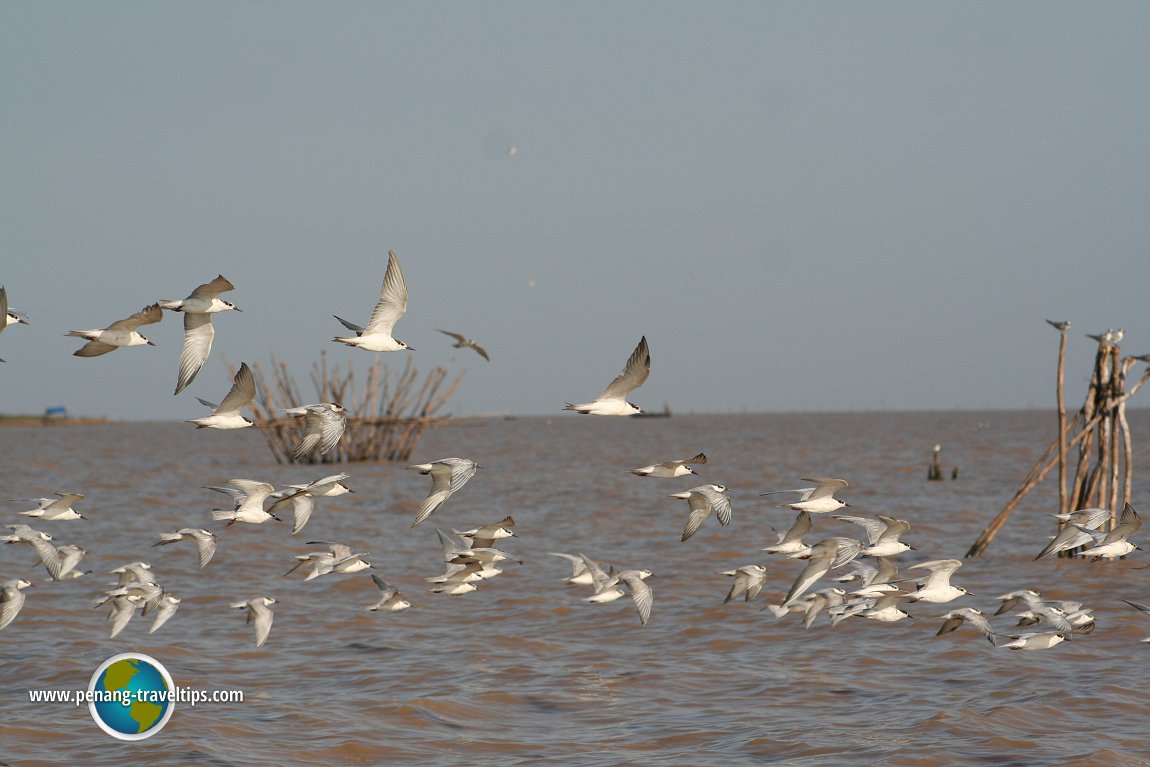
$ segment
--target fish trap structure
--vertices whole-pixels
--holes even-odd
[[[1059,470],[1060,498],[1059,514],[1091,507],[1110,509],[1109,530],[1116,526],[1118,512],[1130,501],[1132,490],[1133,452],[1130,428],[1126,415],[1126,403],[1150,378],[1150,368],[1127,390],[1127,374],[1139,362],[1150,362],[1147,356],[1122,356],[1119,344],[1122,334],[1109,331],[1104,336],[1093,336],[1099,343],[1089,388],[1083,406],[1068,423],[1064,397],[1064,369],[1068,322],[1048,322],[1060,332],[1057,380],[1058,434],[1023,481],[1013,497],[981,534],[966,554],[967,558],[980,556],[1026,494],[1040,483],[1056,466]],[[1068,476],[1072,464],[1074,469],[1073,481]],[[1059,519],[1058,532],[1067,523]],[[1058,556],[1071,556],[1071,552],[1060,552]],[[1072,460],[1072,450],[1078,450]]]
[[[449,419],[450,414],[438,414],[461,383],[465,370],[449,381],[449,371],[442,367],[435,367],[421,379],[409,355],[402,370],[397,372],[386,365],[378,356],[359,383],[353,364],[329,366],[326,352],[321,352],[320,360],[313,364],[310,376],[317,398],[310,401],[301,397],[295,380],[284,362],[272,357],[270,379],[258,364],[251,366],[259,391],[252,405],[255,424],[261,431],[278,463],[318,464],[384,461],[407,461],[425,430]],[[292,453],[302,438],[304,418],[283,415],[284,410],[313,402],[329,402],[343,405],[347,413],[345,433],[333,449],[321,456],[314,450],[293,462]]]

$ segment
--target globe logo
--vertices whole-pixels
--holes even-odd
[[[173,697],[175,689],[171,675],[159,661],[143,653],[122,653],[105,660],[94,673],[88,687],[88,703],[90,712],[97,725],[111,736],[123,740],[143,740],[159,732],[171,717],[174,709]]]

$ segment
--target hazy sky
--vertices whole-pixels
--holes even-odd
[[[304,390],[318,353],[365,368],[374,355],[332,343],[338,314],[363,324],[376,302],[389,248],[401,258],[412,297],[394,335],[411,344],[420,371],[447,364],[468,371],[450,409],[456,413],[560,413],[564,401],[589,401],[618,373],[642,334],[650,339],[651,379],[631,398],[642,406],[695,412],[1018,407],[1051,407],[1058,337],[1044,318],[1072,320],[1067,380],[1073,408],[1080,404],[1095,347],[1084,335],[1123,326],[1129,354],[1150,353],[1150,4],[1142,2],[717,2],[6,2],[0,3],[0,279],[32,324],[0,334],[0,411],[34,413],[59,404],[76,414],[132,419],[188,419],[205,414],[195,396],[218,400],[231,384],[224,362],[286,360]],[[183,324],[177,314],[143,330],[157,345],[82,360],[68,330],[105,326],[160,298],[180,298],[221,272],[238,287],[229,297],[245,311],[217,316],[213,356],[188,391],[173,397]],[[493,362],[454,349],[434,328],[459,329],[487,346]]]

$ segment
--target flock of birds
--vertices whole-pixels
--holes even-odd
[[[782,600],[766,607],[778,618],[797,613],[808,628],[824,612],[832,625],[852,617],[890,623],[910,617],[905,608],[919,603],[943,606],[968,595],[967,590],[950,582],[963,563],[957,559],[938,559],[909,565],[901,578],[895,558],[913,548],[901,539],[911,530],[910,522],[881,514],[871,518],[834,513],[850,505],[835,496],[849,485],[839,478],[811,477],[812,486],[761,494],[793,496],[777,506],[797,512],[793,525],[762,551],[806,562]],[[184,314],[184,336],[175,391],[178,396],[195,378],[209,356],[214,336],[212,314],[240,309],[219,295],[235,288],[223,275],[196,288],[185,300],[162,300],[104,328],[68,332],[87,341],[74,355],[96,357],[123,347],[153,345],[137,329],[162,320],[164,309]],[[1003,594],[997,614],[1021,609],[1018,626],[1034,626],[1032,631],[1002,634],[978,608],[958,607],[940,616],[939,636],[969,623],[995,646],[1012,649],[1045,649],[1094,628],[1093,612],[1078,602],[1044,599],[1037,590],[1025,589]],[[259,525],[292,513],[291,535],[300,534],[312,516],[317,499],[353,493],[342,473],[278,489],[266,482],[237,478],[210,489],[230,497],[231,504],[211,511],[212,521]],[[502,573],[501,564],[520,561],[495,544],[514,535],[515,521],[510,517],[469,530],[438,531],[445,572],[428,578],[431,593],[463,595]],[[157,631],[173,617],[182,601],[158,582],[149,563],[136,561],[110,571],[118,580],[93,603],[107,609],[111,638],[120,634],[138,612],[153,619],[148,634]],[[1035,559],[1067,551],[1098,560],[1123,557],[1138,547],[1129,540],[1142,526],[1137,512],[1127,503],[1117,524],[1105,531],[1109,509],[1082,509],[1059,517],[1063,527]],[[617,569],[582,553],[549,552],[570,562],[569,584],[592,587],[584,602],[600,604],[630,596],[643,626],[651,619],[654,600],[650,569]],[[334,337],[333,342],[377,353],[412,349],[392,336],[394,327],[407,310],[408,290],[397,256],[391,251],[379,299],[365,327],[335,317],[352,335]],[[627,398],[648,379],[652,362],[647,341],[643,336],[621,371],[593,401],[563,407],[580,414],[629,416],[643,412]],[[87,550],[71,544],[57,544],[51,534],[17,522],[0,541],[30,546],[52,581],[72,580],[88,573],[78,568]],[[332,451],[346,430],[346,411],[339,403],[320,402],[284,411],[303,420],[302,435],[292,459]],[[414,528],[432,516],[482,468],[472,459],[450,457],[406,467],[431,478],[431,489],[412,522]],[[303,569],[305,580],[372,569],[367,553],[342,543],[316,540],[307,545],[325,547],[298,554],[285,577]],[[237,429],[255,425],[243,413],[258,393],[250,368],[242,363],[221,403],[201,402],[212,409],[210,415],[189,421],[198,428]],[[669,496],[687,502],[688,514],[680,541],[691,539],[712,514],[722,526],[732,522],[732,504],[725,486],[709,482]],[[19,513],[48,523],[85,519],[74,507],[85,497],[77,493],[57,493],[55,497],[21,499],[36,505]],[[200,568],[210,564],[220,540],[216,531],[190,527],[160,534],[154,548],[184,542],[195,545]],[[766,583],[767,565],[751,564],[722,572],[732,580],[724,602],[756,599]],[[270,636],[275,598],[262,595],[230,604],[245,612],[254,629],[257,648]],[[668,479],[698,475],[693,466],[707,464],[705,453],[633,469],[635,476]],[[0,630],[11,624],[23,607],[30,580],[17,578],[0,582]],[[380,597],[366,610],[396,612],[411,607],[411,602],[379,575],[371,575]],[[805,542],[820,514],[861,529],[864,539],[842,535]],[[27,319],[8,308],[6,291],[0,286],[0,329]],[[459,333],[440,331],[454,339],[456,348],[470,348],[489,360],[486,349]],[[1096,337],[1100,344],[1116,343],[1115,332]],[[1150,607],[1130,601],[1129,605],[1150,616]]]

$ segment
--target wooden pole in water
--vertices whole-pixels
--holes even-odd
[[[1123,442],[1123,487],[1122,498],[1123,506],[1131,501],[1132,493],[1133,459],[1131,434],[1126,416],[1125,399],[1118,404],[1118,420]],[[1124,386],[1126,376],[1129,370],[1137,361],[1133,358],[1127,358],[1123,360],[1121,374]]]
[[[1128,392],[1115,391],[1111,386],[1115,377],[1124,386],[1124,376],[1113,376],[1103,370],[1103,365],[1110,362],[1110,354],[1101,349],[1096,362],[1092,384],[1085,403],[1076,420],[1081,419],[1083,425],[1076,435],[1068,441],[1062,433],[1049,447],[1029,473],[1011,500],[985,529],[965,555],[966,558],[978,557],[984,551],[1025,495],[1042,481],[1057,463],[1051,456],[1062,443],[1067,449],[1079,444],[1079,467],[1075,479],[1075,492],[1072,497],[1078,501],[1068,508],[1079,509],[1088,506],[1086,500],[1098,491],[1097,480],[1102,468],[1102,463],[1090,471],[1089,462],[1092,445],[1100,426],[1109,414],[1112,419],[1117,412],[1123,413],[1120,422],[1124,421],[1124,405],[1150,378],[1150,366]],[[1107,436],[1099,441],[1107,446],[1103,452],[1110,452],[1110,432],[1106,432]],[[1100,384],[1104,375],[1107,383],[1104,389]],[[1118,424],[1110,423],[1111,430]],[[1093,477],[1094,481],[1088,481],[1088,477]]]
[[[1059,445],[1059,513],[1064,515],[1068,512],[1067,479],[1067,451],[1065,441],[1067,424],[1064,394],[1064,374],[1065,354],[1067,339],[1067,331],[1070,326],[1070,321],[1056,322],[1046,321],[1060,331],[1060,335],[1057,374],[1058,439]],[[1059,531],[1066,524],[1059,519]]]
[[[941,464],[940,456],[941,448],[941,444],[936,444],[933,449],[932,463],[928,470],[928,480],[933,481],[938,481],[942,479]]]

